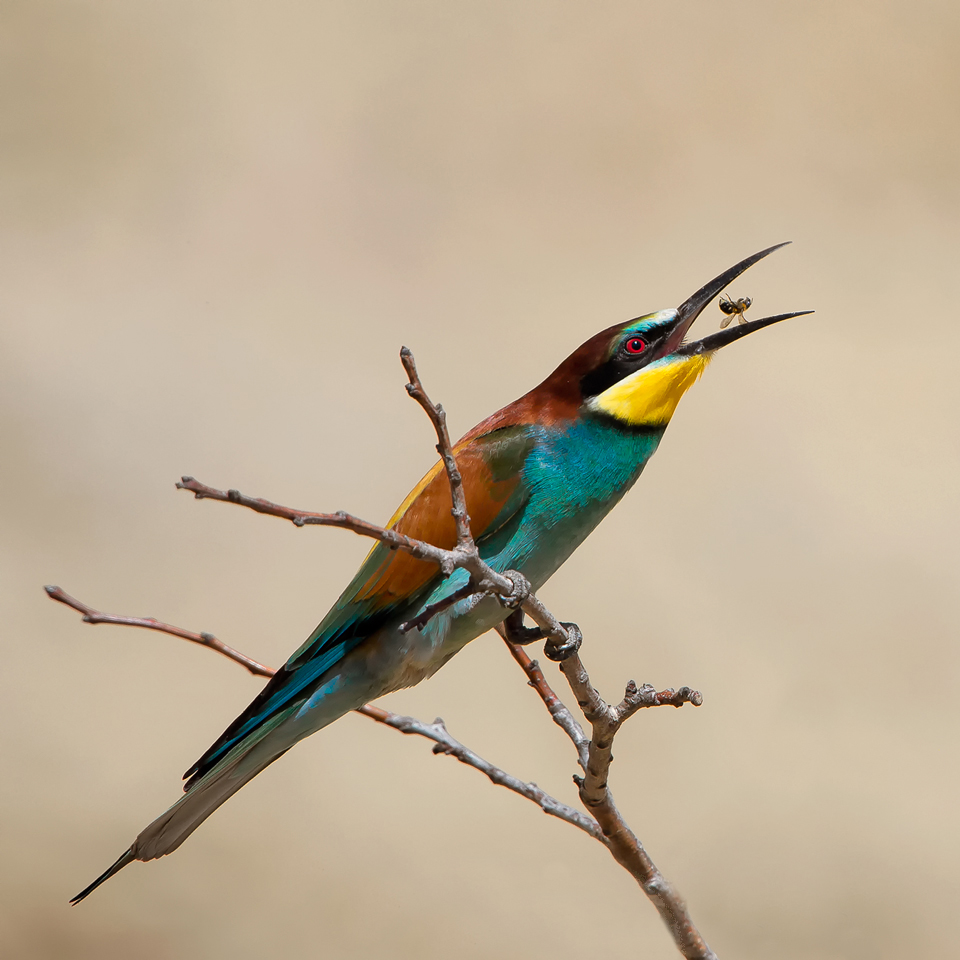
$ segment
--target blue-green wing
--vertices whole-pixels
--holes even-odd
[[[185,775],[188,790],[232,748],[282,710],[308,697],[324,674],[364,640],[391,621],[408,616],[439,586],[443,578],[435,565],[376,543],[350,584],[317,628],[197,763]],[[533,443],[531,428],[511,425],[462,443],[455,451],[464,486],[471,525],[479,546],[523,510],[528,495],[522,481],[522,467]],[[449,485],[440,462],[417,485],[387,525],[406,535],[448,549],[457,543]]]

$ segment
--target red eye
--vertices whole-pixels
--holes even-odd
[[[637,355],[643,353],[647,348],[647,343],[642,337],[632,337],[625,342],[624,346],[627,353],[633,355]]]

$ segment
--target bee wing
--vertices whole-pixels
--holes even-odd
[[[733,318],[732,313],[731,315],[727,315],[722,318],[720,324],[720,329],[726,328],[731,322]]]

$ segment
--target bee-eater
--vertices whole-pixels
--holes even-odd
[[[657,448],[678,403],[719,348],[767,325],[802,314],[790,313],[747,322],[689,343],[683,338],[701,311],[743,271],[784,244],[750,256],[709,282],[676,309],[664,310],[609,327],[586,341],[536,388],[477,425],[454,446],[474,535],[481,558],[497,572],[520,571],[535,591],[552,575],[634,483]],[[446,576],[434,564],[378,543],[323,621],[204,755],[186,773],[185,795],[141,832],[129,849],[107,871],[73,899],[77,903],[132,860],[149,861],[172,852],[223,802],[300,740],[367,702],[430,677],[467,643],[502,622],[511,612],[493,596],[473,594],[444,609],[419,630],[401,631],[400,625],[467,585],[469,576],[462,568]],[[438,461],[402,503],[388,525],[407,536],[449,549],[457,543],[446,471]]]

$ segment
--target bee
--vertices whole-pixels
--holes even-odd
[[[722,329],[727,327],[731,322],[734,316],[737,316],[739,323],[746,323],[745,313],[752,303],[752,299],[748,297],[738,299],[734,301],[722,296],[719,301],[719,306],[721,310],[726,316],[721,320],[720,327]]]

